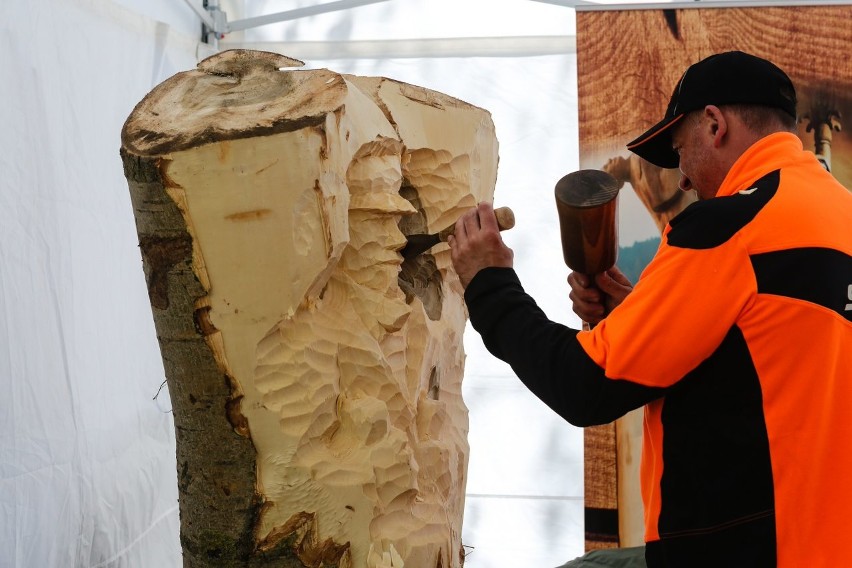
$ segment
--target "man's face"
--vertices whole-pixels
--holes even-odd
[[[714,197],[718,189],[714,174],[713,130],[709,120],[703,111],[696,111],[685,115],[672,131],[672,147],[680,157],[679,168],[681,175],[679,186],[682,191],[696,190],[699,199],[708,199]]]

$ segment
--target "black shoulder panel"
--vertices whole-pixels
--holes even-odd
[[[836,312],[848,320],[852,321],[852,257],[840,251],[823,248],[797,248],[753,255],[751,259],[757,282],[757,293],[778,295],[814,303]]]
[[[780,179],[780,170],[776,170],[759,179],[749,188],[730,196],[720,197],[694,203],[671,220],[671,230],[668,234],[667,241],[670,246],[695,249],[708,249],[721,245],[749,223],[777,192]]]

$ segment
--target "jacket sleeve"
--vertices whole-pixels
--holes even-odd
[[[520,379],[535,395],[566,420],[578,427],[608,423],[628,412],[662,396],[665,390],[605,376],[603,369],[588,356],[577,340],[578,331],[549,320],[522,287],[514,270],[509,268],[488,268],[478,272],[464,293],[472,325],[481,335],[487,349],[494,355],[509,364]]]

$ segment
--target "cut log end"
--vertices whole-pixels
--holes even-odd
[[[287,68],[301,67],[305,65],[303,61],[272,52],[249,50],[227,50],[209,57],[199,62],[197,68],[206,73],[214,75],[240,77],[255,73],[268,73]]]

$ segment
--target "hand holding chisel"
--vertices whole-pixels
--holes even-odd
[[[446,242],[449,236],[454,234],[455,228],[455,223],[436,233],[430,234],[413,234],[407,236],[407,243],[401,252],[404,259],[410,259],[424,252],[433,246],[441,242]],[[514,228],[515,220],[513,211],[508,207],[501,207],[494,210],[494,214],[497,221],[498,226],[501,231]]]

